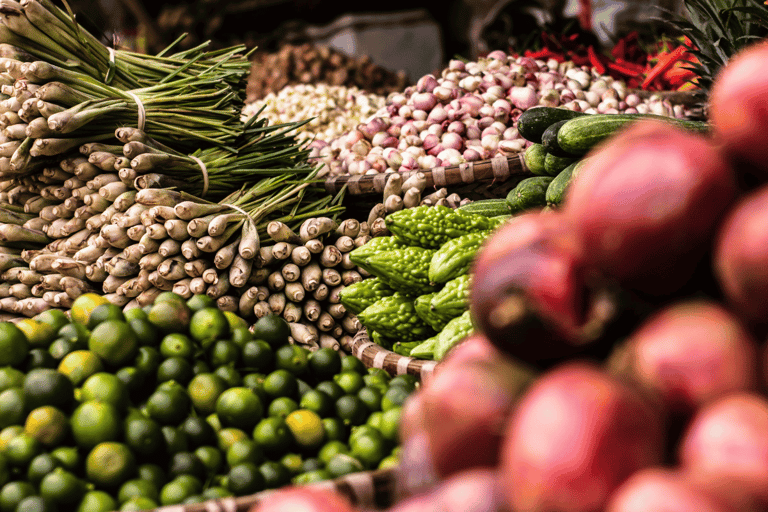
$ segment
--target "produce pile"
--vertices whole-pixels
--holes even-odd
[[[123,311],[98,295],[84,294],[74,302],[70,320],[62,311],[50,310],[16,324],[0,322],[0,506],[4,510],[79,510],[88,511],[137,510],[252,494],[265,489],[324,480],[353,472],[396,464],[399,417],[402,403],[415,387],[415,379],[406,376],[391,378],[383,371],[368,371],[359,360],[328,348],[313,352],[289,342],[289,324],[275,315],[264,316],[252,326],[234,314],[221,312],[212,300],[200,294],[186,300],[167,292],[145,307]]]
[[[271,94],[277,94],[287,86],[302,84],[324,84],[354,88],[378,95],[385,95],[389,93],[403,90],[409,83],[403,71],[391,71],[377,65],[367,56],[351,57],[327,46],[317,46],[308,43],[299,45],[285,44],[277,52],[271,53],[257,51],[252,58],[253,62],[247,90],[249,103],[260,100]]]
[[[572,62],[543,61],[527,57],[512,57],[498,50],[475,62],[452,61],[439,77],[427,75],[419,79],[416,85],[388,96],[386,105],[353,130],[330,141],[314,141],[310,156],[329,166],[331,175],[348,174],[357,175],[426,169],[488,159],[498,155],[520,153],[528,144],[513,125],[521,113],[537,105],[556,107],[561,106],[569,110],[591,113],[649,113],[679,118],[687,116],[683,105],[674,105],[658,96],[642,99],[628,89],[624,82],[602,75],[588,66],[578,67]]]

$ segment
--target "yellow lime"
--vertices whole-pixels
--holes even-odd
[[[86,493],[83,497],[76,511],[77,512],[110,512],[116,510],[118,506],[118,504],[112,496],[104,491],[98,490],[94,490]]]
[[[192,378],[187,387],[188,393],[194,407],[200,415],[209,415],[215,411],[217,400],[227,387],[225,381],[217,375],[212,373],[201,373]]]
[[[101,360],[94,352],[87,350],[76,350],[66,355],[61,361],[58,367],[58,371],[68,377],[75,386],[79,386],[88,378],[94,374],[103,371],[103,366]]]
[[[115,489],[135,476],[137,468],[135,459],[131,451],[125,444],[117,442],[103,442],[93,448],[86,458],[86,474],[89,480],[99,487]]]
[[[308,449],[319,447],[323,442],[325,437],[325,433],[322,420],[315,412],[305,409],[299,409],[288,414],[285,421],[295,440],[298,445],[303,448]]]
[[[26,318],[16,323],[16,327],[24,333],[30,346],[34,348],[43,348],[47,349],[49,345],[53,342],[57,335],[57,330],[53,325],[36,320],[32,318]]]
[[[27,417],[24,427],[24,432],[28,435],[36,439],[43,445],[48,448],[60,445],[67,435],[69,431],[67,417],[62,411],[52,406],[42,406],[31,411]]]
[[[71,318],[73,321],[83,325],[87,325],[89,319],[92,311],[97,307],[104,304],[109,304],[108,299],[101,295],[94,293],[86,293],[79,296],[72,305],[70,313]]]
[[[223,313],[227,320],[231,332],[235,330],[235,329],[242,328],[248,329],[249,325],[244,319],[233,312],[229,311],[224,311]]]
[[[0,322],[0,366],[18,366],[23,362],[27,355],[30,345],[24,332],[11,322]]]
[[[3,453],[5,450],[9,441],[18,435],[23,434],[25,428],[21,425],[11,425],[0,430],[0,453]]]

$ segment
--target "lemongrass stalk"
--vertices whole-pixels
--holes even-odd
[[[333,268],[323,268],[321,272],[321,276],[322,282],[332,288],[342,283],[342,277],[340,272]]]
[[[215,267],[220,270],[228,268],[232,263],[235,257],[240,240],[236,239],[231,243],[229,243],[217,250],[213,260]]]
[[[152,253],[143,255],[139,262],[139,266],[141,270],[154,271],[165,258],[158,253]]]

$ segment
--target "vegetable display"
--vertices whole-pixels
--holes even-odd
[[[415,380],[407,377],[392,378],[382,371],[368,371],[360,361],[328,347],[311,353],[304,347],[287,343],[291,332],[288,323],[273,314],[263,317],[250,328],[245,319],[217,309],[213,300],[201,294],[186,299],[167,292],[145,307],[122,311],[101,296],[84,294],[74,302],[70,318],[54,309],[15,324],[0,322],[3,360],[0,406],[2,410],[0,496],[4,508],[23,510],[40,500],[64,510],[95,510],[142,509],[252,494],[265,489],[320,481],[371,468],[388,467],[397,463],[398,423],[402,403],[415,387]]]

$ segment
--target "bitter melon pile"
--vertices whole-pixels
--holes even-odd
[[[394,212],[386,218],[386,223],[393,236],[377,237],[349,254],[353,262],[374,276],[345,288],[341,293],[341,301],[348,311],[355,313],[373,340],[380,345],[402,355],[439,360],[458,342],[472,332],[473,328],[468,311],[468,300],[471,262],[485,239],[507,216],[490,217],[460,209],[455,210],[444,206],[421,206]]]

